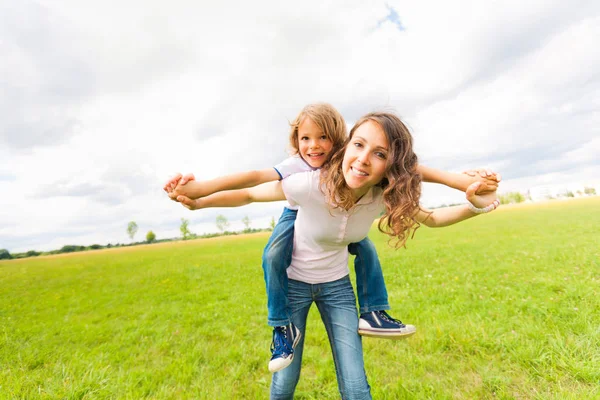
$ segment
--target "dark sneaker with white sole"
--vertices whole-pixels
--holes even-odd
[[[383,310],[381,311],[376,311],[360,314],[358,333],[363,336],[393,339],[403,339],[416,333],[416,326],[403,324],[400,320],[394,319]]]
[[[296,326],[290,323],[289,325],[276,327],[273,330],[273,338],[271,346],[272,356],[269,362],[269,371],[273,373],[284,369],[292,363],[294,354],[294,349],[298,343],[301,337],[301,332]]]

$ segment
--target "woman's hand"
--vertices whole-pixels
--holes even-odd
[[[184,207],[190,210],[195,210],[203,208],[202,205],[202,199],[198,199],[194,200],[182,195],[178,195],[174,200],[180,202]]]
[[[482,184],[481,182],[475,182],[468,187],[466,192],[466,199],[474,206],[478,208],[483,208],[488,206],[492,204],[497,198],[496,191],[489,192],[482,194],[477,194],[478,190]]]

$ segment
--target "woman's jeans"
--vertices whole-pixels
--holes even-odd
[[[271,385],[271,399],[293,399],[294,391],[299,379],[306,333],[306,326],[307,316],[313,302],[316,304],[326,329],[333,355],[339,389],[342,399],[371,399],[370,390],[364,369],[363,352],[361,338],[358,334],[358,319],[356,307],[356,301],[349,277],[345,277],[336,281],[316,284],[310,284],[294,280],[289,280],[289,301],[292,321],[302,333],[301,339],[295,349],[293,362],[290,366],[274,374]]]
[[[297,211],[285,208],[263,252],[262,264],[266,286],[268,306],[268,325],[273,326],[283,326],[290,323],[290,315],[288,297],[288,280],[286,270],[291,263],[293,247],[294,227]],[[358,299],[361,313],[380,310],[389,310],[388,296],[381,267],[375,247],[369,239],[365,238],[361,242],[349,244],[348,249],[351,254],[356,256],[354,263],[355,269]]]

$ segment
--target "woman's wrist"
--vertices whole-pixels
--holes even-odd
[[[485,207],[481,208],[476,207],[470,202],[469,201],[467,205],[470,211],[476,214],[481,214],[490,212],[494,210],[498,207],[500,203],[498,199],[497,199],[492,202],[492,203]]]

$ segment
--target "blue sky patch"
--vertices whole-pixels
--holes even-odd
[[[399,16],[396,10],[392,7],[388,5],[385,6],[389,9],[389,14],[382,20],[378,23],[378,27],[380,27],[385,21],[389,21],[395,25],[398,30],[402,32],[406,30],[406,29],[402,24]]]

